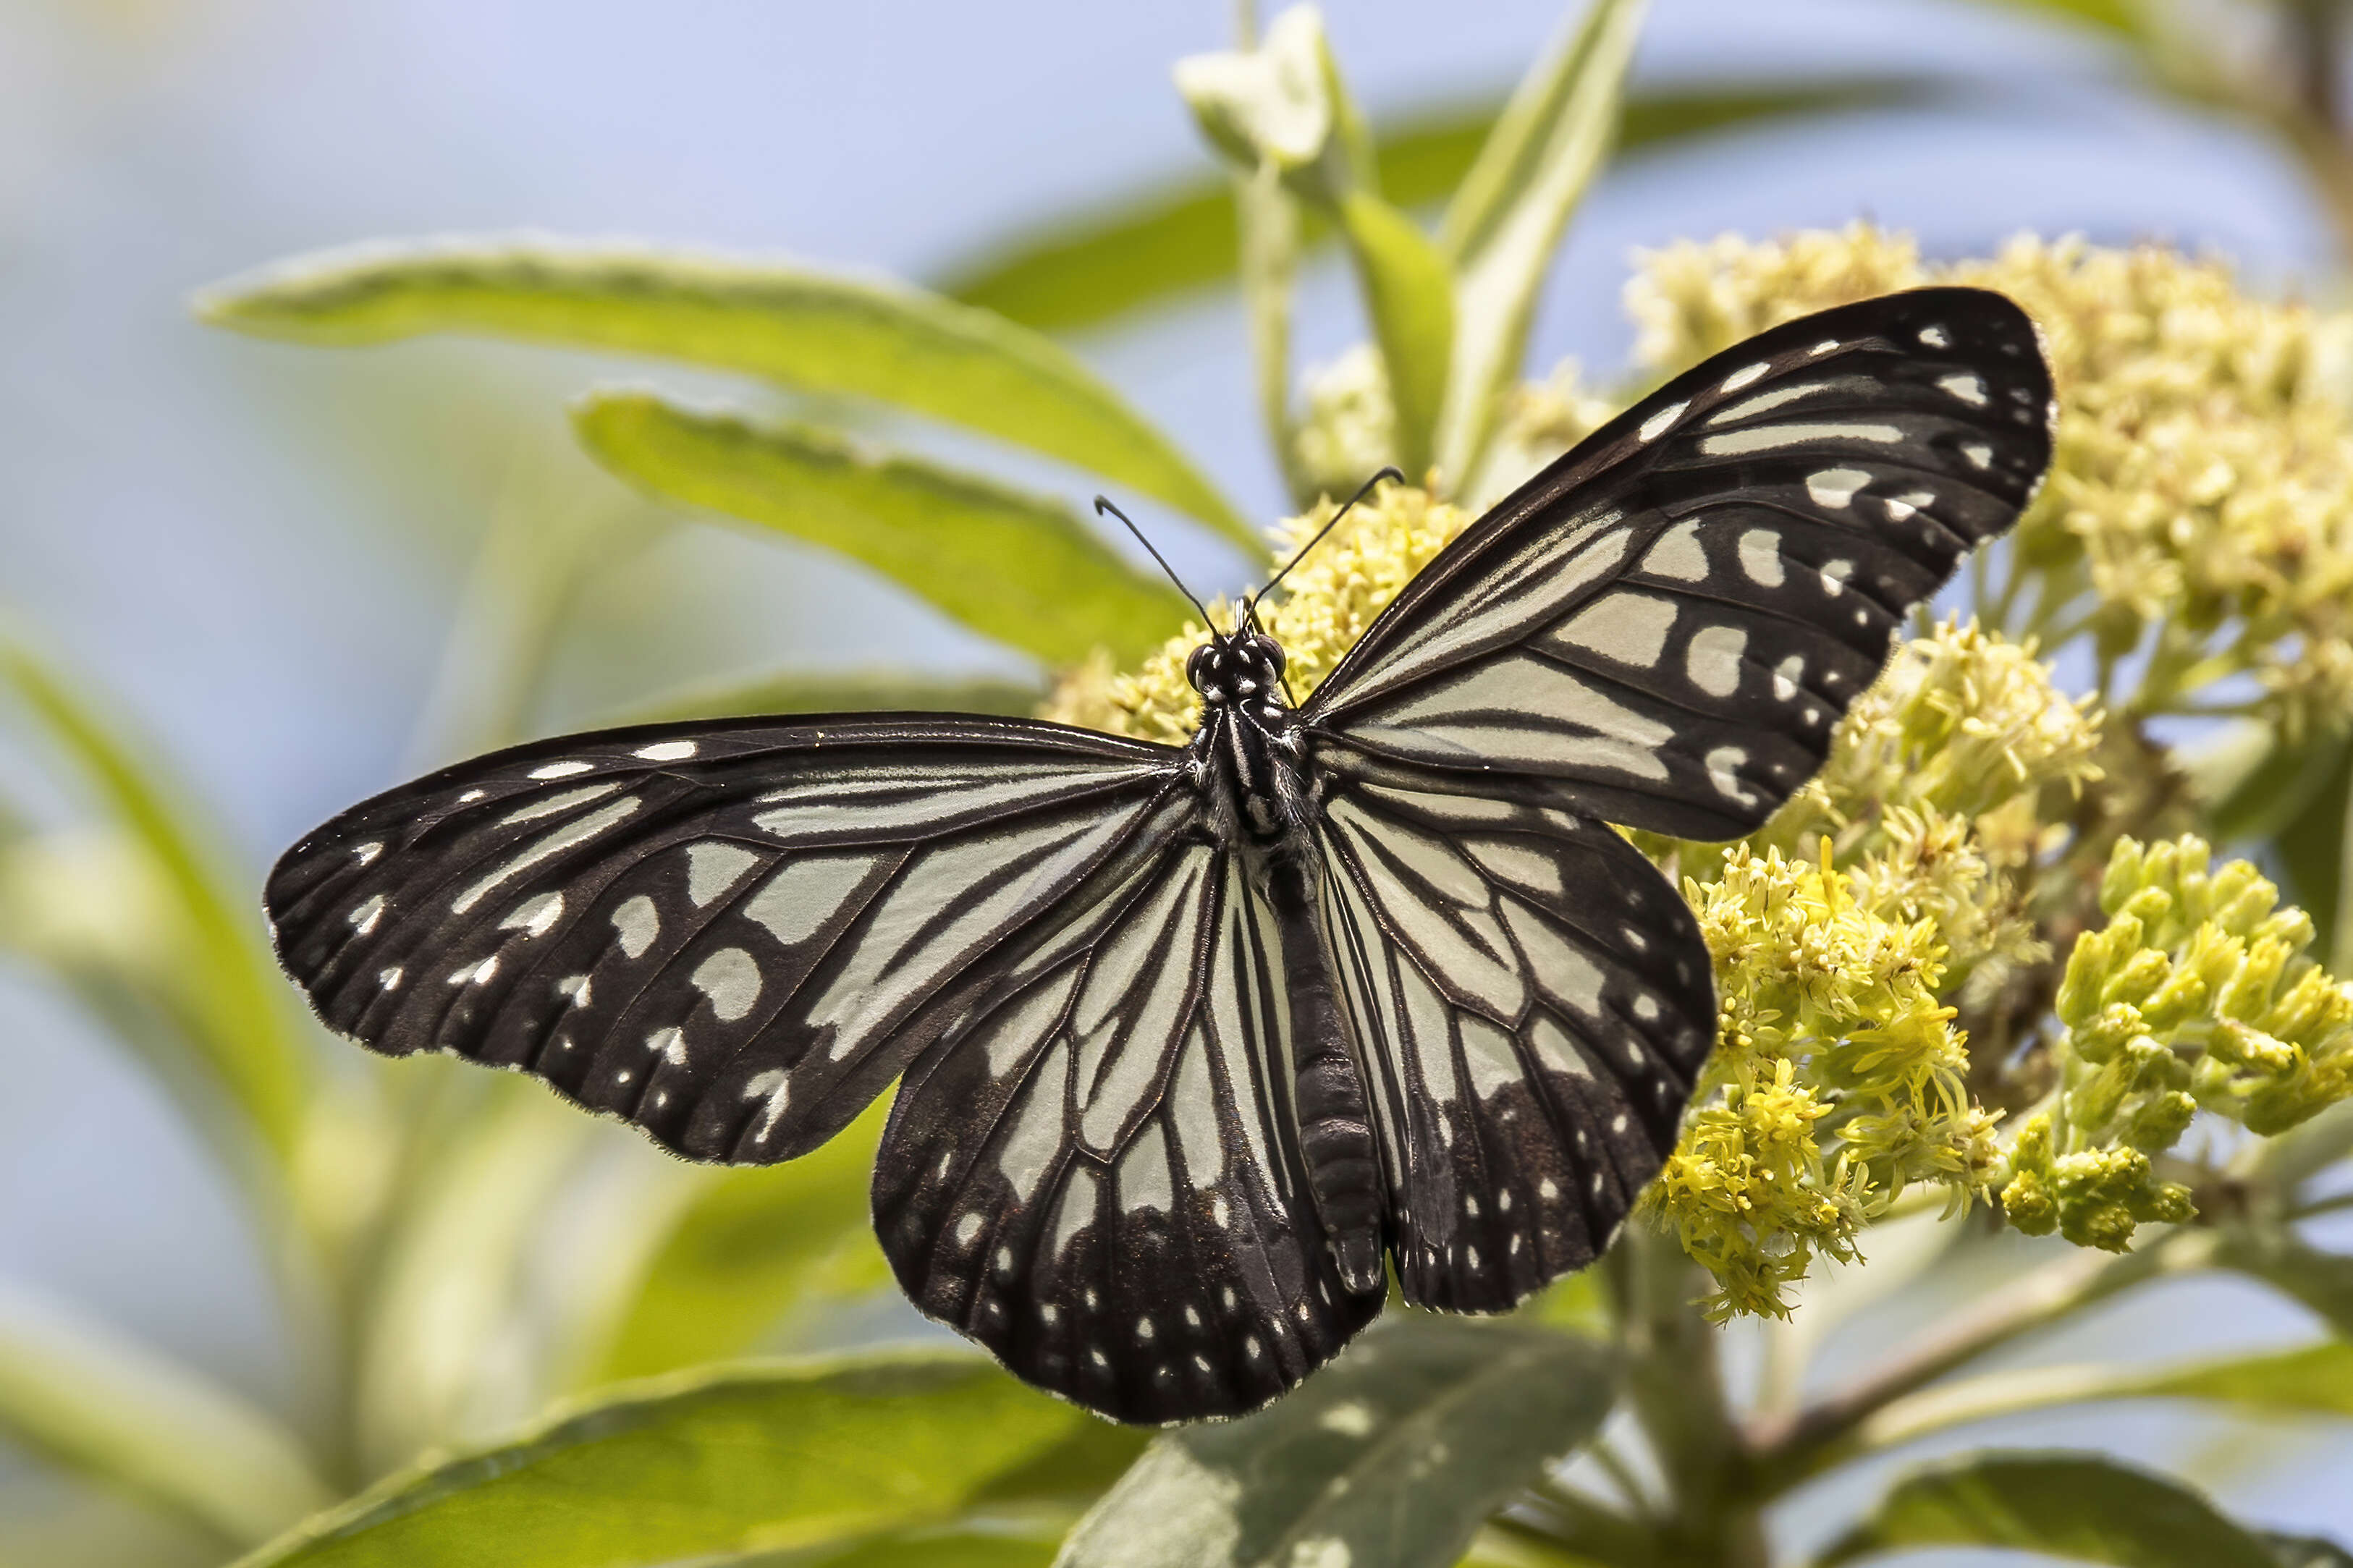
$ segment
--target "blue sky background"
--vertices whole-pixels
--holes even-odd
[[[254,882],[278,846],[403,767],[475,542],[517,475],[596,510],[625,503],[566,444],[564,400],[599,374],[654,372],[466,342],[330,354],[240,341],[195,325],[185,306],[193,288],[285,254],[372,237],[522,229],[674,241],[924,279],[1051,215],[1208,166],[1167,75],[1172,59],[1226,41],[1227,4],[744,0],[0,0],[0,606],[106,691],[209,802]],[[2331,239],[2293,169],[2252,134],[2137,96],[2101,47],[1988,8],[1921,0],[1658,0],[1637,73],[1649,83],[1891,69],[1968,76],[1977,92],[1934,113],[1851,115],[1626,164],[1579,216],[1549,290],[1534,361],[1619,364],[1630,339],[1617,301],[1630,247],[1876,217],[1945,256],[1978,252],[2018,228],[2173,241],[2232,256],[2262,287],[2327,293]],[[264,1288],[218,1179],[146,1082],[52,993],[0,969],[0,1283],[32,1285],[269,1397],[280,1394]],[[592,579],[558,674],[555,716],[689,676],[785,662],[1015,668],[849,565],[700,526],[621,553]],[[1215,297],[1078,346],[1256,513],[1271,517],[1278,493],[1249,399],[1239,312]],[[1560,24],[1557,3],[1332,0],[1325,15],[1345,70],[1374,117],[1503,90]],[[2270,1479],[2232,1484],[2269,1518],[2353,1531],[2353,1502],[2318,1482],[2327,1460],[2309,1449]],[[2199,1286],[2158,1314],[2274,1338],[2299,1331],[2295,1315],[2224,1287]],[[1313,272],[1300,331],[1304,358],[1330,357],[1360,331],[1343,278]],[[1236,580],[1238,558],[1168,522],[1171,553],[1210,589]],[[2181,1462],[2173,1428],[2154,1426],[2134,1450]],[[33,776],[0,735],[0,780]],[[2094,1435],[2049,1423],[2052,1442]]]

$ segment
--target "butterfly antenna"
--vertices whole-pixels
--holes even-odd
[[[1284,576],[1336,527],[1348,512],[1385,479],[1403,483],[1406,477],[1396,467],[1386,467],[1376,473],[1335,512],[1331,520],[1260,590],[1255,597],[1261,598],[1282,582]]]
[[[1123,522],[1152,558],[1199,614],[1204,626],[1214,634],[1216,629],[1209,613],[1133,521],[1105,496],[1099,495],[1094,498],[1094,506],[1098,514],[1113,516]]]

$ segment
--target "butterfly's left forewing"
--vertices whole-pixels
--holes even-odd
[[[1300,1162],[1277,925],[1239,861],[1203,834],[1179,841],[1090,900],[1085,910],[1033,948],[911,1068],[883,1140],[875,1176],[876,1230],[905,1290],[923,1310],[985,1344],[1024,1379],[1125,1421],[1159,1422],[1238,1414],[1266,1403],[1323,1363],[1380,1310],[1380,1295],[1350,1296],[1340,1282]]]

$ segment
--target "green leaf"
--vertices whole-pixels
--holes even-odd
[[[875,1352],[659,1381],[584,1405],[511,1442],[397,1478],[244,1561],[243,1568],[298,1564],[304,1568],[617,1568],[684,1557],[856,1542],[885,1531],[952,1521],[987,1485],[1058,1445],[1092,1416],[1024,1387],[993,1366],[965,1354]]]
[[[1453,347],[1455,313],[1452,283],[1440,251],[1408,216],[1367,191],[1353,190],[1340,195],[1335,210],[1345,236],[1364,306],[1382,356],[1396,418],[1396,461],[1416,483],[1435,460],[1437,430],[1445,397]]]
[[[867,397],[1027,447],[1168,502],[1255,551],[1258,534],[1162,434],[1062,348],[1006,319],[921,290],[780,265],[623,247],[473,239],[308,256],[204,292],[196,305],[206,321],[249,333],[325,346],[375,344],[438,331],[481,333],[586,349],[642,353],[757,375],[793,388]]]
[[[181,919],[186,951],[173,969],[175,1012],[189,1020],[190,1042],[215,1079],[284,1164],[295,1158],[309,1093],[310,1060],[290,1010],[290,994],[264,942],[251,894],[235,890],[203,835],[177,806],[186,791],[140,759],[100,718],[93,704],[24,642],[0,627],[0,684],[13,690],[47,741],[79,769],[105,806],[152,863]]]
[[[2137,0],[1991,0],[1996,8],[2020,11],[2105,33],[2135,42],[2144,41],[2151,35],[2147,19]]]
[[[607,1381],[636,1377],[742,1354],[794,1310],[822,1300],[865,1294],[890,1283],[890,1271],[871,1235],[869,1197],[874,1155],[888,1107],[880,1100],[855,1122],[813,1152],[782,1165],[714,1172],[700,1184],[651,1258],[606,1352],[599,1376]]]
[[[1619,121],[1625,78],[1646,10],[1646,0],[1593,0],[1581,24],[1521,82],[1447,211],[1439,243],[1454,269],[1457,321],[1446,405],[1434,445],[1441,468],[1459,481],[1470,474],[1483,448],[1501,393],[1521,372],[1538,294],[1568,219],[1602,165]]]
[[[2343,917],[2347,887],[2344,861],[2353,837],[2347,834],[2348,815],[2353,812],[2353,744],[2312,756],[2313,774],[2287,786],[2301,796],[2271,832],[2287,895],[2311,913],[2316,928],[2316,949],[2335,973],[2342,973],[2353,925]],[[2288,754],[2301,762],[2301,751]]]
[[[1234,279],[1239,243],[1231,187],[1219,178],[1173,181],[1158,190],[1107,206],[1064,215],[1030,232],[1008,237],[948,273],[941,290],[1042,331],[1081,331]],[[1931,101],[1940,88],[1932,78],[1861,76],[1755,88],[1724,85],[1635,92],[1626,100],[1620,136],[1620,153],[1670,148],[1702,137],[1814,114]],[[1497,120],[1500,105],[1482,102],[1438,109],[1406,118],[1374,142],[1379,187],[1390,202],[1409,211],[1446,199],[1471,168]],[[1303,243],[1327,243],[1334,236],[1329,223],[1310,212],[1303,227]]]
[[[878,1533],[855,1542],[695,1561],[692,1568],[1050,1568],[1068,1518],[1051,1513],[1037,1518],[987,1519]]]
[[[644,392],[591,394],[575,411],[575,425],[589,451],[614,471],[662,497],[722,512],[838,552],[868,565],[963,624],[1052,664],[1076,663],[1099,647],[1130,663],[1158,646],[1184,619],[1185,603],[1168,585],[1134,571],[1064,505],[909,456],[877,452],[812,426],[753,424],[732,416],[690,411]]]
[[[1898,1480],[1865,1518],[1817,1560],[1825,1568],[1879,1552],[1943,1546],[2007,1548],[2120,1568],[2278,1568],[2263,1541],[2221,1513],[2200,1494],[2168,1479],[2100,1457],[2054,1452],[1980,1451],[1925,1467]]]
[[[1297,1563],[1346,1563],[1353,1568],[1412,1568],[1452,1563],[1484,1520],[1599,1426],[1615,1394],[1609,1354],[1593,1342],[1539,1328],[1418,1316],[1369,1331],[1326,1370],[1265,1410],[1240,1420],[1167,1432],[1071,1534],[1060,1568],[1289,1568]]]
[[[984,679],[960,679],[877,670],[853,670],[829,674],[788,670],[702,681],[659,692],[598,719],[600,727],[704,718],[730,718],[780,714],[899,710],[963,712],[1018,716],[1034,713],[1047,691],[1034,683]]]
[[[0,1431],[56,1463],[132,1493],[239,1547],[251,1546],[332,1500],[292,1434],[269,1415],[195,1372],[112,1332],[14,1291],[0,1291]]]

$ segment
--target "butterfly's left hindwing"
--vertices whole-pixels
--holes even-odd
[[[1089,888],[1185,827],[1198,810],[1169,749],[1017,721],[856,716],[640,728],[531,744],[461,764],[356,806],[286,853],[265,895],[281,959],[330,1026],[388,1055],[437,1049],[534,1074],[584,1106],[626,1117],[672,1150],[697,1159],[763,1163],[807,1151],[844,1126],[937,1034],[958,999],[986,985],[1021,942],[1068,919]]]
[[[877,1232],[902,1286],[920,1308],[986,1345],[1022,1378],[1124,1421],[1158,1422],[1240,1414],[1271,1400],[1328,1359],[1381,1309],[1380,1294],[1352,1297],[1342,1287],[1305,1182],[1296,1137],[1279,930],[1238,862],[1204,836],[1176,844],[1096,895],[1083,912],[1031,950],[911,1068],[884,1137],[874,1180]]]

